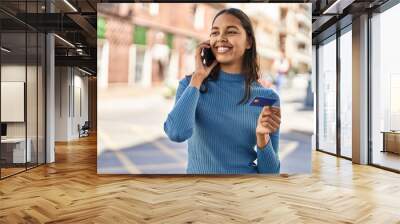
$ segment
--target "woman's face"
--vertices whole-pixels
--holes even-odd
[[[252,46],[248,43],[246,32],[242,26],[239,19],[232,15],[225,13],[216,18],[212,27],[210,37],[210,43],[212,51],[215,56],[217,61],[221,64],[228,64],[241,63],[245,50],[250,48]]]

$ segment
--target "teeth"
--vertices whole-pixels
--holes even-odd
[[[229,50],[231,49],[227,47],[218,47],[217,51],[220,53],[224,53],[228,51]]]

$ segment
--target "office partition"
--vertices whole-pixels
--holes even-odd
[[[1,49],[0,64],[0,87],[1,93],[0,102],[0,119],[2,126],[6,127],[5,133],[2,137],[0,147],[0,177],[1,179],[18,173],[45,163],[45,71],[45,40],[45,34],[23,22],[23,19],[30,13],[39,13],[45,10],[42,6],[45,1],[1,1],[0,6],[0,18],[2,22],[0,24],[0,45]]]

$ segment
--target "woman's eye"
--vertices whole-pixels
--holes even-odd
[[[235,34],[238,32],[234,31],[228,31],[225,33],[230,34]],[[219,34],[218,32],[213,32],[209,35],[211,36],[215,36]]]

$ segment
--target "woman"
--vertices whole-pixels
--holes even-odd
[[[256,173],[279,173],[280,163],[278,155],[279,139],[280,111],[279,107],[254,107],[248,104],[249,99],[258,96],[277,99],[277,105],[279,106],[279,97],[275,91],[262,87],[258,82],[259,76],[255,38],[250,19],[241,10],[231,8],[220,11],[213,20],[210,39],[198,45],[195,58],[196,59],[195,72],[181,80],[178,87],[174,106],[164,123],[164,130],[170,139],[177,142],[182,142],[188,139],[188,161],[187,174],[233,174]],[[201,56],[202,48],[210,48],[216,59],[209,67],[203,65]]]

